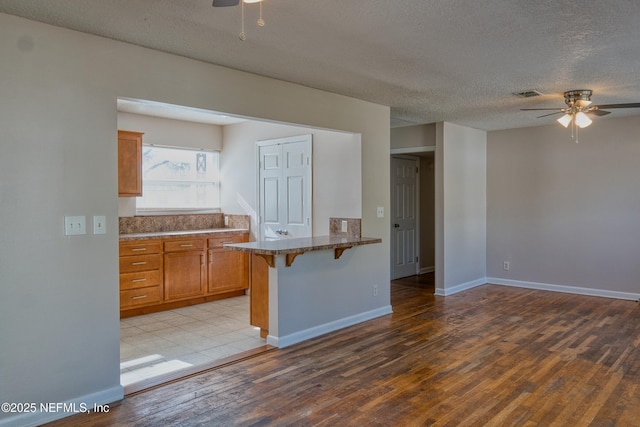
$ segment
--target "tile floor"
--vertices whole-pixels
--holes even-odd
[[[192,366],[207,363],[265,345],[265,340],[260,338],[258,329],[249,325],[249,296],[241,296],[152,314],[122,319],[120,323],[121,340],[120,347],[121,373],[121,385],[126,386],[147,379]]]

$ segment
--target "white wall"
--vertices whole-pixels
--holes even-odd
[[[437,124],[436,176],[436,294],[447,295],[485,282],[486,274],[486,180],[487,165],[486,161],[487,139],[486,132],[445,122]]]
[[[391,148],[408,148],[430,146],[436,146],[436,124],[426,124],[424,125],[420,125],[395,128],[391,129]]]
[[[159,145],[219,151],[222,150],[222,126],[200,123],[122,112],[117,112],[117,122],[119,130],[127,130],[139,132],[144,132],[143,139],[143,143]]]
[[[231,214],[248,214],[254,217],[257,208],[256,147],[256,141],[308,134],[313,134],[313,235],[327,235],[329,231],[329,217],[343,217],[360,218],[362,214],[360,201],[362,196],[361,186],[361,150],[360,135],[306,128],[298,126],[252,121],[225,126],[223,130],[224,147],[221,159],[222,189],[222,211]],[[257,231],[257,227],[252,224],[252,231]]]
[[[338,260],[334,260],[334,252],[330,250],[308,252],[298,256],[290,267],[285,267],[285,258],[282,254],[276,257],[278,269],[269,269],[269,311],[277,307],[278,317],[270,316],[267,344],[283,347],[367,320],[392,313],[392,305],[381,306],[379,298],[373,295],[373,285],[377,285],[379,290],[384,284],[379,281],[353,283],[349,277],[368,276],[365,265],[376,245],[362,245],[346,250]],[[353,298],[356,293],[359,297]]]
[[[591,127],[579,131],[579,144],[572,142],[569,131],[557,125],[489,132],[488,136],[487,213],[487,272],[490,277],[504,279],[508,282],[517,281],[575,287],[639,294],[640,212],[640,121],[637,117],[596,119]],[[511,261],[510,271],[503,271],[503,261]]]
[[[116,100],[119,96],[163,102],[321,128],[336,129],[361,134],[363,234],[383,238],[383,243],[365,249],[367,257],[359,258],[361,273],[350,278],[351,286],[341,303],[353,301],[356,309],[365,289],[369,295],[372,283],[380,283],[379,294],[372,304],[383,308],[389,304],[389,220],[375,217],[377,205],[389,210],[389,108],[317,90],[30,21],[0,13],[0,189],[0,232],[3,242],[0,252],[0,402],[59,402],[84,401],[90,404],[113,401],[123,396],[119,381],[119,338],[117,192],[117,129]],[[107,235],[63,236],[64,215],[107,215]],[[65,414],[1,414],[0,425],[40,423]]]
[[[212,150],[222,150],[222,126],[191,122],[123,112],[117,112],[118,129],[143,132],[143,143],[167,146]],[[127,216],[134,216],[136,212],[136,197],[124,197],[118,199],[118,213],[120,217]]]
[[[431,270],[435,268],[435,167],[435,158],[434,153],[429,153],[429,156],[420,156],[420,266],[421,270]]]

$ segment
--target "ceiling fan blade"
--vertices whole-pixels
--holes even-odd
[[[611,113],[610,111],[606,111],[597,109],[596,110],[592,110],[587,112],[587,114],[592,114],[596,116],[604,116]]]
[[[565,109],[563,108],[522,108],[521,111],[535,111],[552,110],[561,111]]]
[[[640,108],[640,103],[626,103],[624,104],[614,104],[600,105],[596,105],[597,109],[605,109],[626,108]]]
[[[214,7],[222,7],[235,6],[239,5],[240,0],[213,0],[212,5]]]
[[[554,115],[563,113],[563,111],[559,111],[555,112],[547,114],[542,115],[537,117],[537,118],[541,118]]]

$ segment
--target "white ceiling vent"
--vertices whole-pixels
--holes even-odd
[[[526,98],[540,96],[544,95],[544,94],[537,90],[527,90],[519,92],[514,92],[513,95],[523,98]]]

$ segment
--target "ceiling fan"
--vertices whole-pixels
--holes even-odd
[[[588,126],[593,122],[587,115],[600,116],[611,114],[604,109],[631,108],[640,108],[640,103],[607,104],[599,105],[593,105],[591,100],[592,90],[584,89],[565,91],[563,96],[568,107],[558,108],[523,108],[522,111],[533,111],[554,110],[555,112],[538,116],[540,118],[562,113],[566,114],[557,120],[561,124],[566,128],[572,123],[579,128],[583,128]]]
[[[245,41],[246,39],[246,35],[244,29],[244,8],[245,4],[260,3],[260,17],[257,22],[257,25],[264,28],[265,22],[262,16],[262,4],[263,0],[212,0],[212,7],[223,7],[236,6],[240,4],[242,5],[242,12],[241,31],[239,35],[240,40]]]
[[[212,6],[215,7],[221,7],[236,6],[240,4],[240,0],[213,0]],[[244,3],[255,3],[260,2],[263,0],[243,0]]]

